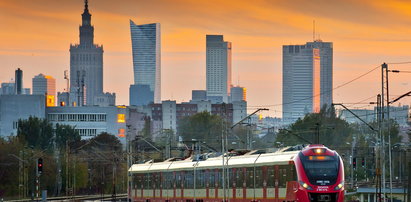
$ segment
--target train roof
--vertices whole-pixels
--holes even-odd
[[[202,169],[206,169],[221,168],[223,163],[222,154],[221,156],[209,158],[205,160],[198,161],[191,158],[185,160],[177,161],[169,161],[159,162],[155,163],[151,161],[141,164],[135,164],[130,167],[129,172],[134,173],[160,172],[182,170]],[[232,156],[226,155],[224,160],[229,162],[225,162],[225,165],[231,168],[234,167],[252,167],[255,165],[288,165],[292,163],[294,158],[301,150],[297,150],[289,151],[285,150],[281,150],[272,153],[252,154],[252,152],[242,155],[236,156]]]

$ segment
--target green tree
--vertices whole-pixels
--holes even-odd
[[[125,159],[123,154],[122,145],[117,137],[108,133],[101,133],[101,134],[87,141],[81,143],[83,144],[78,151],[79,155],[78,159],[83,159],[88,165],[88,169],[90,169],[90,182],[89,186],[94,190],[102,190],[106,193],[113,193],[115,185],[117,186],[118,182],[122,182],[117,179],[122,179],[122,173],[127,172],[127,168],[123,166],[122,161],[123,163]]]
[[[330,147],[337,146],[341,145],[341,143],[345,143],[347,139],[353,131],[349,124],[345,121],[335,116],[335,112],[333,108],[327,108],[326,106],[321,109],[319,113],[315,113],[307,114],[303,119],[299,119],[294,123],[289,126],[286,130],[280,130],[276,138],[276,142],[280,142],[285,145],[308,144],[307,140],[315,144],[317,135],[319,134],[320,143]]]
[[[19,184],[22,182],[19,182],[19,177],[21,169],[21,163],[19,159],[22,159],[22,156],[20,152],[24,148],[24,144],[17,139],[12,137],[8,140],[6,140],[0,137],[0,183],[0,198],[9,199],[16,198],[19,194]]]
[[[30,117],[26,120],[19,120],[18,123],[17,136],[21,141],[25,141],[28,146],[34,148],[43,150],[47,150],[51,152],[53,148],[53,128],[52,124],[45,119],[41,119],[36,117]]]
[[[179,121],[179,126],[178,130],[179,134],[183,139],[185,141],[190,141],[193,139],[203,142],[208,145],[216,149],[221,148],[221,141],[222,127],[226,125],[223,120],[220,116],[211,114],[207,112],[201,112],[189,117],[185,117]]]
[[[56,146],[62,150],[64,150],[66,146],[66,142],[69,143],[75,142],[79,142],[81,140],[81,136],[79,134],[75,129],[73,126],[60,124],[56,124],[55,130],[56,138]]]
[[[144,120],[145,122],[144,127],[140,132],[139,130],[139,134],[144,138],[147,139],[151,139],[151,121],[149,117],[145,117]]]

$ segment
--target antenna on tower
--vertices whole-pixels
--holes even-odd
[[[315,41],[315,20],[313,20],[313,41]]]
[[[69,81],[68,70],[64,70],[64,79],[67,81],[66,86],[66,92],[70,92],[69,89]]]

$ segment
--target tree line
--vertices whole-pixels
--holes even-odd
[[[35,191],[37,162],[39,158],[43,158],[43,171],[39,177],[40,185],[40,190],[47,190],[49,196],[56,196],[80,194],[104,194],[125,193],[127,188],[127,167],[122,146],[118,138],[113,135],[106,133],[102,133],[90,139],[82,140],[75,128],[69,125],[56,124],[55,126],[45,119],[40,119],[36,117],[31,117],[26,120],[18,120],[17,136],[13,136],[6,138],[0,138],[0,198],[8,199],[25,198],[32,198],[36,195]]]

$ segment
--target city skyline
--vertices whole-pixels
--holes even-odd
[[[281,46],[289,44],[301,44],[312,39],[312,20],[317,20],[317,31],[323,40],[334,42],[334,88],[368,71],[384,62],[397,62],[408,61],[411,55],[408,50],[411,41],[409,35],[410,29],[403,25],[409,24],[410,13],[406,11],[411,5],[406,2],[393,2],[387,5],[379,1],[352,2],[348,1],[330,5],[321,1],[309,4],[303,1],[297,6],[282,2],[273,3],[258,1],[253,5],[241,0],[238,4],[228,1],[222,2],[223,6],[234,5],[228,9],[215,9],[212,13],[206,10],[212,7],[212,2],[199,2],[181,1],[177,6],[167,1],[160,1],[155,5],[159,7],[157,12],[144,11],[155,6],[145,1],[124,1],[113,6],[109,1],[90,1],[94,24],[97,44],[104,44],[106,53],[104,59],[105,69],[104,78],[107,92],[117,92],[118,104],[128,104],[128,88],[132,81],[132,58],[129,35],[128,19],[137,19],[142,23],[160,22],[163,27],[163,55],[162,96],[163,100],[176,98],[177,102],[189,101],[192,89],[205,89],[205,34],[222,34],[233,43],[233,84],[239,84],[247,88],[249,106],[264,105],[278,105],[271,108],[270,115],[281,116]],[[47,0],[32,2],[18,1],[2,1],[0,5],[3,36],[0,44],[0,59],[4,73],[0,77],[0,82],[7,82],[13,77],[14,69],[20,68],[25,72],[24,83],[29,85],[32,76],[42,73],[55,77],[58,91],[62,91],[65,85],[63,71],[68,69],[69,59],[67,44],[78,41],[78,33],[74,26],[79,26],[78,15],[84,1],[68,1],[63,9],[59,3]],[[334,92],[334,102],[354,103],[376,95],[380,90],[379,70]],[[409,91],[409,85],[406,74],[391,74],[391,94],[395,97]],[[405,65],[393,66],[389,68],[405,70],[410,66]],[[401,103],[409,104],[410,98],[405,98]],[[244,11],[243,15],[234,18],[235,14]],[[350,13],[345,13],[341,8],[350,9]],[[53,25],[55,29],[45,29]],[[187,6],[192,9],[186,11]],[[386,13],[387,8],[392,10]]]

